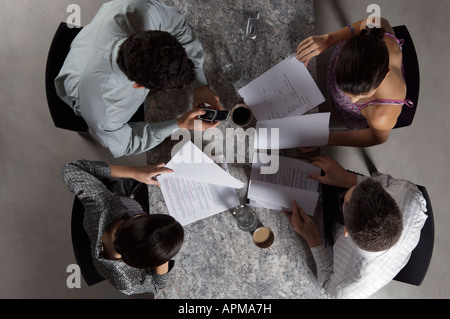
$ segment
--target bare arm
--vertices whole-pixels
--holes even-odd
[[[352,36],[359,35],[361,31],[366,28],[367,24],[367,19],[363,19],[351,24],[351,28],[346,26],[336,31],[322,35],[318,36],[312,36],[302,41],[299,45],[297,49],[297,59],[302,62],[307,66],[310,60],[314,57],[320,55],[324,51],[329,48],[341,42],[349,40]],[[380,25],[388,32],[393,34],[393,30],[389,23],[385,18],[381,18]]]
[[[398,117],[401,114],[402,106],[384,105],[373,105],[361,111],[367,120],[369,128],[360,130],[346,131],[331,131],[329,138],[328,145],[352,146],[355,147],[367,147],[384,143],[389,139],[391,130],[395,127]]]
[[[362,19],[362,20],[355,22],[350,25],[354,28],[354,33],[352,33],[352,32],[348,26],[346,26],[334,32],[327,34],[328,36],[328,42],[330,46],[329,47],[333,46],[343,41],[346,41],[352,38],[352,36],[359,35],[362,29],[366,28],[366,19]]]
[[[366,19],[355,22],[351,25],[354,31],[354,35],[351,29],[347,26],[338,30],[334,32],[318,36],[313,36],[306,39],[300,43],[297,49],[297,59],[302,62],[307,66],[310,60],[314,57],[320,55],[324,51],[329,48],[343,41],[349,40],[352,36],[360,33],[362,25],[366,23]]]
[[[329,138],[328,145],[350,146],[353,147],[367,147],[376,145],[381,144],[387,141],[390,134],[390,130],[378,131],[368,128],[366,129],[350,131],[336,131],[330,132],[330,136]]]

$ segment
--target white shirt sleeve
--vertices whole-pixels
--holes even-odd
[[[310,248],[311,251],[317,266],[317,279],[320,285],[325,288],[331,277],[333,273],[333,259],[330,253],[323,244],[322,245],[315,247]]]

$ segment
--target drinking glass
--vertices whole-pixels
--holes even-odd
[[[240,63],[234,62],[233,63],[229,63],[224,66],[223,69],[223,74],[225,81],[226,81],[232,84],[238,83],[242,78],[244,74],[245,73],[244,68]]]
[[[237,225],[239,229],[250,232],[254,231],[258,226],[259,222],[258,218],[255,212],[249,207],[245,205],[240,205],[234,209],[233,214],[236,220]]]

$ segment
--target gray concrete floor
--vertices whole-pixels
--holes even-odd
[[[407,25],[414,41],[419,60],[421,75],[420,97],[414,121],[410,127],[394,130],[387,143],[366,149],[380,172],[387,173],[397,178],[402,178],[426,186],[431,198],[435,219],[435,243],[433,256],[429,270],[423,284],[419,287],[393,281],[372,297],[375,298],[450,298],[448,263],[450,255],[449,245],[450,239],[446,232],[450,222],[446,207],[449,207],[449,189],[447,182],[450,176],[447,161],[450,152],[448,148],[448,135],[450,112],[449,106],[450,62],[449,19],[450,1],[443,0],[428,2],[417,0],[372,1],[368,0],[315,0],[315,13],[316,33],[321,34],[333,31],[347,24],[368,17],[367,6],[373,2],[381,6],[381,14],[393,25]],[[366,174],[368,173],[359,149],[344,147],[325,147],[324,152],[331,154],[346,168]],[[327,62],[327,53],[318,60],[318,78],[323,93],[325,85]]]
[[[60,21],[66,21],[66,7],[75,1],[63,0],[0,0],[0,100],[1,104],[0,129],[0,160],[2,179],[0,186],[0,264],[1,298],[149,298],[145,296],[125,297],[105,282],[88,288],[82,280],[82,289],[70,289],[66,287],[67,266],[75,263],[70,238],[70,215],[73,197],[61,180],[60,172],[64,163],[78,159],[105,160],[111,163],[145,165],[145,156],[114,159],[94,141],[54,127],[46,104],[44,76],[46,56],[55,30]],[[450,222],[450,216],[447,212],[450,202],[447,184],[450,178],[447,162],[450,152],[447,147],[450,112],[448,105],[450,98],[449,28],[450,0],[425,1],[417,0],[378,0],[383,15],[394,25],[406,24],[414,39],[421,66],[421,86],[419,106],[412,126],[394,131],[386,144],[367,149],[380,171],[426,186],[430,194],[435,214],[436,239],[433,258],[425,281],[420,288],[392,281],[372,298],[450,298],[450,273],[448,269],[450,238],[447,233]],[[366,9],[372,0],[315,0],[316,33],[320,34],[333,31],[348,23],[367,17]],[[357,148],[328,147],[323,150],[338,159],[344,167],[363,173],[368,172]],[[86,25],[104,2],[95,0],[76,0],[81,9],[81,24]],[[327,57],[327,52],[317,60],[319,84],[324,92]]]

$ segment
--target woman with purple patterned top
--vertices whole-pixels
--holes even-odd
[[[361,147],[366,147],[384,143],[388,140],[391,130],[395,126],[404,104],[413,107],[412,102],[406,99],[406,85],[404,79],[401,48],[402,40],[397,39],[392,28],[387,20],[382,18],[380,28],[368,28],[366,19],[354,23],[335,32],[319,36],[313,36],[301,42],[297,50],[297,59],[307,66],[310,60],[332,46],[336,46],[330,60],[328,75],[328,82],[333,104],[337,110],[340,120],[349,129],[345,131],[332,131],[329,138],[328,145],[335,145]]]

